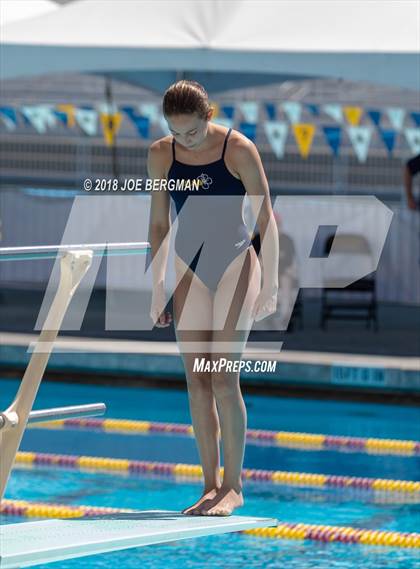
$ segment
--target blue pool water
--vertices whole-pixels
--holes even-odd
[[[414,569],[419,566],[418,552],[404,549],[265,539],[236,534],[170,543],[42,566],[62,569],[119,567],[125,569],[137,567],[159,569],[235,567],[255,569],[268,568],[366,568]],[[297,488],[269,484],[245,483],[245,506],[237,513],[273,517],[282,521],[337,525],[403,531],[418,531],[420,503],[406,496],[392,497],[363,491]],[[8,498],[123,508],[179,510],[196,500],[201,490],[200,482],[178,482],[163,478],[45,468],[30,470],[18,467],[14,470],[6,492]],[[249,428],[255,428],[389,438],[418,439],[420,434],[420,415],[417,407],[294,399],[251,395],[246,397]],[[75,430],[55,431],[32,429],[25,434],[22,450],[105,456],[118,456],[135,459],[199,463],[193,439],[163,435],[131,436],[88,433]],[[102,401],[108,405],[107,417],[190,423],[186,392],[139,388],[128,388],[45,382],[41,387],[35,408]],[[245,467],[410,479],[419,479],[419,459],[411,457],[371,456],[361,453],[316,452],[247,445]],[[18,386],[17,380],[0,380],[0,404],[3,408],[10,402]],[[5,523],[25,521],[9,517]]]
[[[248,414],[248,428],[321,433],[328,434],[419,440],[420,436],[420,408],[395,405],[385,405],[354,402],[314,400],[256,395],[245,395]],[[79,404],[103,401],[107,404],[106,417],[113,418],[140,419],[158,421],[190,423],[187,395],[186,391],[123,387],[116,387],[50,382],[43,382],[38,393],[34,409],[70,404]],[[19,381],[12,379],[0,379],[0,404],[3,406],[11,401],[19,385]]]

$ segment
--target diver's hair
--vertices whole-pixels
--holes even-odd
[[[201,119],[206,119],[209,111],[213,108],[209,102],[208,95],[204,87],[198,82],[191,80],[180,80],[171,85],[164,93],[162,106],[164,116],[170,116],[184,114],[192,114],[197,113]]]

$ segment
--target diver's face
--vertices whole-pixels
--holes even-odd
[[[195,112],[194,114],[182,115],[177,115],[167,116],[166,118],[171,134],[175,137],[176,142],[189,149],[194,149],[200,146],[206,137],[208,125],[208,121],[200,118]]]

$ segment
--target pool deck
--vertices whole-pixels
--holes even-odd
[[[241,372],[242,383],[262,385],[297,385],[333,387],[337,390],[353,388],[370,391],[420,394],[420,306],[386,303],[378,303],[378,331],[368,328],[363,321],[330,321],[324,331],[320,326],[320,301],[303,297],[303,323],[296,319],[287,331],[252,330],[243,359],[273,361],[277,363],[275,372]],[[105,330],[105,292],[95,290],[92,294],[80,331],[62,333],[48,365],[48,370],[139,376],[171,380],[185,377],[183,363],[176,344],[173,326],[149,330],[113,331]],[[23,368],[29,359],[28,347],[37,337],[35,326],[43,296],[41,291],[3,289],[0,294],[0,366],[4,368]],[[276,342],[274,349],[268,350],[268,343]],[[168,309],[172,309],[170,301]]]
[[[292,384],[313,386],[350,387],[384,391],[400,391],[408,393],[420,393],[420,358],[414,357],[386,356],[329,352],[317,352],[281,349],[277,345],[277,350],[247,348],[243,355],[243,361],[248,360],[252,368],[256,360],[275,362],[275,370],[259,371],[241,371],[241,381],[246,384],[266,386]],[[119,340],[67,336],[57,339],[48,367],[49,370],[56,370],[80,372],[126,374],[152,378],[179,379],[184,378],[184,366],[176,342],[166,342]],[[24,367],[29,360],[37,334],[28,334],[0,333],[0,365],[4,367]]]

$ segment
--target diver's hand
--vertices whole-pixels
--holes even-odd
[[[252,317],[257,321],[261,320],[266,317],[272,314],[276,311],[277,304],[277,300],[278,286],[276,285],[268,288],[263,287],[260,292],[255,302],[252,312]]]
[[[166,327],[170,325],[172,321],[172,314],[168,311],[164,311],[167,303],[166,296],[163,283],[159,283],[158,285],[154,287],[151,304],[150,315],[153,322],[156,327]]]

